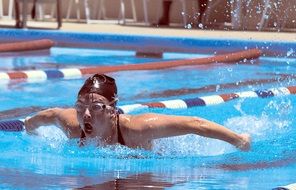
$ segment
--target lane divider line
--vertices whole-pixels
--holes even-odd
[[[188,99],[169,100],[158,102],[154,102],[139,104],[135,104],[119,106],[120,111],[124,113],[129,113],[134,111],[138,111],[143,109],[156,108],[179,109],[186,109],[191,107],[200,106],[204,106],[215,105],[239,98],[252,98],[256,97],[261,98],[267,98],[277,96],[284,96],[292,94],[296,94],[296,86],[290,86],[288,87],[271,88],[269,89],[263,90],[249,91],[234,93],[206,96]],[[17,120],[0,121],[0,131],[5,131],[16,132],[24,130],[24,119],[15,119]]]
[[[156,108],[179,109],[184,109],[199,106],[206,106],[215,105],[227,102],[235,99],[242,98],[267,98],[277,96],[286,96],[292,94],[296,94],[296,86],[290,86],[288,87],[282,87],[266,89],[266,90],[247,91],[232,93],[206,96],[186,99],[167,100],[158,102],[153,102],[138,104],[124,105],[119,107],[124,113],[128,113],[134,111],[142,109]]]
[[[40,40],[34,40],[18,42],[0,43],[0,53],[15,52],[33,51],[38,50],[50,49],[53,45],[54,47],[55,42],[49,39],[42,39]]]
[[[258,49],[251,49],[249,50],[242,51],[231,53],[218,55],[210,57],[170,61],[158,62],[147,63],[139,64],[119,65],[111,66],[103,66],[80,68],[70,68],[58,69],[36,70],[16,71],[4,72],[0,72],[0,81],[15,80],[20,80],[22,81],[30,79],[37,81],[39,80],[44,80],[46,75],[46,79],[51,79],[66,78],[64,79],[73,78],[80,78],[84,75],[88,75],[98,73],[106,73],[122,71],[141,70],[156,70],[172,68],[182,66],[188,66],[204,64],[219,63],[236,63],[243,60],[248,59],[256,59],[261,55],[261,51]]]

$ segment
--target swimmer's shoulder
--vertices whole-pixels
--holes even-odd
[[[77,113],[75,109],[73,108],[56,108],[57,114],[57,121],[60,127],[62,127],[66,133],[69,138],[79,138],[80,136],[81,131],[77,117]]]
[[[118,115],[119,119],[118,117],[119,121],[119,125],[121,126],[125,126],[130,123],[131,119],[132,116],[128,114],[120,114]]]
[[[158,114],[150,113],[145,113],[143,114],[132,115],[126,114],[119,114],[119,124],[121,128],[137,129],[138,130],[145,125],[147,125],[147,122],[144,121],[146,120],[157,115]]]

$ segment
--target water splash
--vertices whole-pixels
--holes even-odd
[[[184,135],[186,136],[182,136],[166,138],[155,140],[153,144],[153,151],[158,153],[164,157],[170,157],[174,158],[179,157],[189,157],[206,156],[223,155],[223,154],[232,152],[236,151],[234,147],[227,143],[219,140],[207,138],[196,135]]]
[[[294,53],[295,53],[294,49],[290,48],[288,52],[287,50],[286,56],[289,57]]]
[[[235,117],[227,119],[224,125],[229,128],[234,130],[240,133],[249,133],[257,141],[263,140],[271,138],[276,138],[280,134],[285,134],[289,130],[292,123],[290,116],[292,112],[292,104],[290,100],[280,99],[282,100],[272,100],[264,107],[263,111],[260,116],[247,115],[241,106],[243,100],[238,102],[234,107],[243,115],[241,116]]]

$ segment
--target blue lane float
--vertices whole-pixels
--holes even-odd
[[[1,121],[0,124],[0,129],[1,131],[16,132],[23,131],[25,129],[24,126],[24,122],[21,120],[10,120],[8,121]]]

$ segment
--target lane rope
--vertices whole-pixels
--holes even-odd
[[[266,90],[247,91],[231,93],[226,94],[214,95],[185,99],[166,100],[158,102],[154,102],[138,104],[124,105],[119,107],[124,113],[128,113],[134,111],[143,109],[156,108],[179,109],[186,109],[191,107],[202,106],[207,106],[219,104],[227,102],[231,100],[237,99],[240,98],[267,98],[277,96],[284,96],[292,94],[296,94],[296,86],[291,86],[287,87],[282,87],[266,89]]]
[[[52,40],[46,39],[43,39],[39,40],[35,40],[18,42],[2,43],[0,43],[0,53],[7,52],[17,52],[30,51],[39,50],[50,49],[55,44]]]
[[[60,69],[38,70],[12,71],[8,72],[0,72],[0,81],[18,80],[37,81],[42,81],[50,79],[55,79],[62,78],[67,79],[80,78],[84,75],[88,75],[98,73],[106,73],[122,71],[141,70],[156,70],[172,68],[180,66],[188,66],[204,64],[219,63],[236,63],[243,60],[254,59],[258,58],[261,54],[261,50],[257,49],[248,50],[214,56],[210,57],[181,60],[157,62],[138,64],[123,65],[111,66],[102,66],[82,68],[68,68]]]
[[[21,120],[11,120],[7,121],[1,121],[0,124],[0,131],[14,132],[23,131],[25,129],[24,124],[25,123]]]
[[[296,78],[296,76],[292,74],[284,74],[286,75],[281,75],[276,78],[269,78],[257,79],[243,80],[232,83],[224,83],[207,85],[202,87],[196,88],[188,88],[174,89],[166,90],[158,92],[153,92],[149,94],[147,92],[137,95],[134,97],[135,99],[144,98],[158,98],[160,97],[165,98],[163,97],[179,96],[189,94],[199,93],[212,92],[217,92],[217,89],[222,90],[235,88],[247,86],[252,85],[259,85],[273,83],[278,82],[289,81]]]
[[[128,113],[145,109],[156,108],[179,109],[185,109],[198,106],[206,106],[215,105],[223,103],[239,98],[266,98],[278,96],[286,96],[292,94],[296,94],[296,86],[290,86],[288,87],[282,87],[266,89],[266,90],[247,91],[232,93],[216,95],[206,96],[188,99],[165,100],[165,101],[145,103],[139,104],[135,104],[119,106],[119,109],[124,113]],[[24,130],[24,120],[10,120],[6,121],[0,121],[0,131],[20,131]]]

